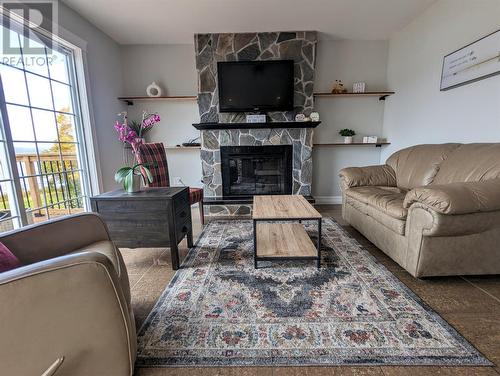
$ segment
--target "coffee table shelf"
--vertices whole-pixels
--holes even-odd
[[[258,261],[273,260],[315,260],[319,269],[321,262],[321,226],[322,216],[302,195],[263,195],[254,197],[253,214],[254,260],[254,267],[258,268]],[[306,231],[301,222],[311,220],[317,222],[317,245],[315,246]]]
[[[295,223],[259,223],[257,226],[257,256],[259,259],[270,258],[296,258],[317,259],[317,249],[304,229],[303,225]]]

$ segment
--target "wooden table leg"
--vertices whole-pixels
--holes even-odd
[[[253,233],[254,251],[254,268],[256,269],[258,268],[257,253],[257,221],[253,220]]]
[[[319,219],[318,222],[318,238],[317,247],[318,253],[317,268],[319,269],[321,266],[321,245],[322,223],[322,219]]]
[[[179,258],[178,245],[174,242],[175,243],[171,244],[171,253],[172,269],[174,270],[178,270],[179,268]]]
[[[192,248],[193,246],[193,235],[192,226],[191,226],[186,235],[187,244],[188,248]]]

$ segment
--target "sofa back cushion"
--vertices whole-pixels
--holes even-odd
[[[450,154],[462,144],[456,143],[450,143],[446,144],[426,144],[413,146],[399,151],[391,155],[388,159],[386,163],[393,168],[396,174],[396,178],[397,186],[408,190],[420,186],[424,186],[432,183],[443,161],[447,159]]]
[[[464,144],[457,148],[442,164],[432,184],[442,184],[458,182],[469,182],[482,181],[500,177],[500,143],[474,143],[470,144]]]

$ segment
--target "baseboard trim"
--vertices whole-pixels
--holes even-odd
[[[314,196],[317,204],[321,205],[322,204],[341,204],[342,202],[342,196]]]

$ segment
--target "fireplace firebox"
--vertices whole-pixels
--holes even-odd
[[[254,195],[283,194],[291,194],[292,190],[292,161],[293,149],[292,145],[270,145],[266,146],[220,146],[221,160],[221,165],[223,192],[223,197],[250,197]]]

